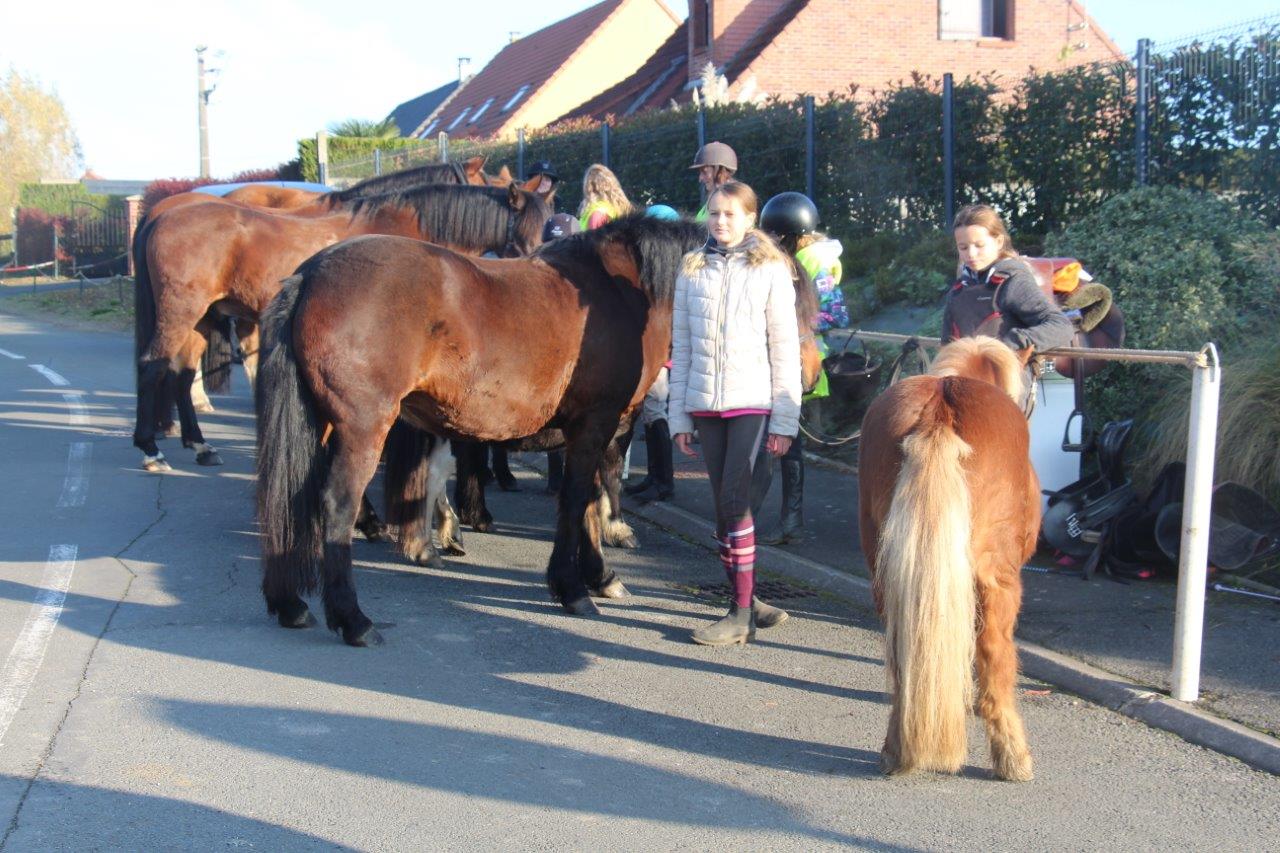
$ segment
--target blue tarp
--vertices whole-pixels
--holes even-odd
[[[198,187],[192,191],[218,196],[222,196],[242,187],[257,185],[261,185],[295,189],[317,192],[330,192],[333,188],[319,183],[296,181],[260,181],[258,182],[246,182],[223,184],[215,184]]]

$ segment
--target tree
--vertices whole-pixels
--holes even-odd
[[[75,177],[82,170],[82,157],[79,143],[64,105],[55,92],[45,90],[35,78],[26,77],[11,66],[6,75],[0,79],[0,227],[6,226],[16,204],[21,185],[46,179]]]
[[[379,121],[352,118],[339,122],[330,123],[328,130],[334,136],[384,139],[400,137],[399,129],[395,122],[390,118]]]

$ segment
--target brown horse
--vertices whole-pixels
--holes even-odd
[[[707,232],[696,224],[630,216],[588,232],[548,243],[531,258],[508,261],[473,259],[427,243],[382,236],[359,237],[321,251],[290,278],[264,317],[265,356],[256,391],[258,418],[258,509],[264,552],[264,593],[268,610],[287,628],[311,624],[302,594],[321,587],[327,624],[351,646],[381,642],[377,631],[358,605],[352,574],[350,542],[353,521],[389,430],[398,417],[439,439],[514,440],[552,429],[562,432],[566,458],[555,543],[546,574],[551,593],[570,613],[597,614],[590,596],[625,592],[601,555],[597,512],[602,459],[621,422],[635,412],[669,352],[674,281],[683,255],[705,241]],[[807,326],[817,301],[810,288],[798,288],[797,321]],[[821,358],[811,337],[804,346],[809,379],[815,377]],[[420,470],[436,466],[448,442],[432,440]],[[395,490],[396,474],[388,471],[388,489]]]
[[[1013,634],[1021,599],[1020,568],[1035,549],[1041,506],[1038,481],[1029,460],[1028,424],[1018,406],[1023,378],[1019,357],[993,338],[964,338],[943,347],[928,373],[894,384],[870,405],[863,422],[859,464],[859,516],[862,548],[871,569],[876,603],[886,628],[886,666],[893,702],[881,766],[888,774],[924,770],[958,772],[966,757],[966,717],[973,704],[973,665],[976,657],[979,688],[977,709],[985,721],[997,778],[1022,781],[1032,778],[1032,762],[1015,696],[1017,665]]]
[[[133,444],[144,452],[144,468],[167,471],[168,465],[155,443],[158,392],[168,381],[178,404],[184,446],[195,448],[199,465],[221,464],[217,453],[203,440],[191,402],[190,387],[210,329],[220,316],[230,316],[250,326],[280,288],[280,281],[317,250],[351,236],[363,234],[396,234],[440,243],[474,255],[489,251],[510,256],[529,251],[541,242],[541,229],[551,210],[543,199],[513,185],[506,189],[444,185],[430,185],[399,193],[359,198],[346,207],[322,216],[303,218],[260,211],[234,204],[198,205],[174,208],[149,221],[135,241],[135,341],[138,360],[138,405]]]

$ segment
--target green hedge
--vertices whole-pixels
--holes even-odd
[[[70,216],[77,206],[87,204],[108,211],[123,209],[125,199],[121,196],[100,195],[91,193],[81,183],[57,184],[24,184],[20,189],[18,207],[39,210],[54,216]]]

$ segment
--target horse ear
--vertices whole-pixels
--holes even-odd
[[[487,160],[487,156],[476,155],[464,161],[463,166],[464,172],[470,176],[475,176],[481,172]]]
[[[1029,347],[1014,351],[1020,364],[1025,367],[1037,356],[1034,347],[1028,346]]]
[[[508,203],[510,208],[515,211],[519,212],[523,210],[526,204],[527,198],[524,191],[516,184],[512,183],[508,189]]]
[[[496,176],[496,178],[503,185],[509,184],[513,181],[513,177],[510,172],[506,164],[503,164]]]
[[[542,181],[541,175],[534,175],[534,176],[525,181],[521,184],[519,184],[520,189],[531,193],[536,192]]]

